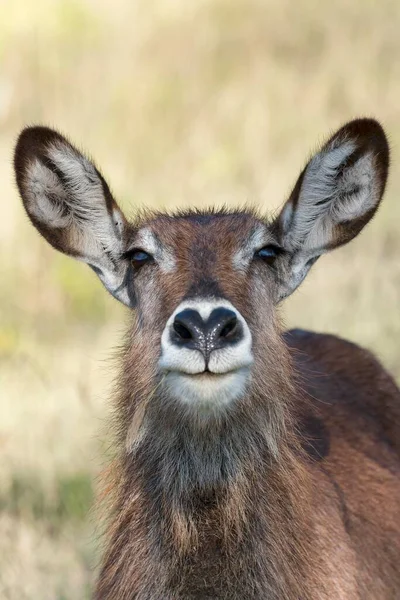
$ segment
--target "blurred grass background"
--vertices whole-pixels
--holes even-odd
[[[393,165],[385,201],[375,220],[355,243],[321,260],[285,308],[287,324],[339,333],[374,350],[394,374],[400,378],[400,203],[399,137],[400,133],[400,3],[396,0],[338,0],[334,2],[274,0],[107,0],[1,0],[0,5],[0,161],[1,192],[0,257],[0,597],[9,600],[66,600],[89,597],[97,562],[96,521],[92,508],[97,476],[106,462],[108,400],[114,366],[107,360],[122,331],[126,312],[106,293],[90,270],[52,251],[28,224],[17,196],[12,173],[12,151],[18,131],[26,124],[43,123],[59,128],[95,157],[123,206],[131,213],[141,206],[172,208],[227,203],[233,206],[247,201],[274,210],[282,203],[311,149],[343,121],[359,115],[378,116],[391,137]]]

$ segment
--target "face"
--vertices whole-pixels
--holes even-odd
[[[269,226],[249,213],[227,214],[222,213],[194,214],[176,217],[161,216],[141,224],[131,235],[124,255],[131,269],[137,315],[137,336],[154,340],[159,349],[157,360],[157,373],[166,392],[187,405],[195,406],[205,411],[208,407],[214,411],[233,402],[242,396],[250,383],[255,354],[260,353],[260,331],[273,330],[275,305],[277,298],[276,271],[274,264],[281,250]]]
[[[131,365],[134,369],[136,389],[146,390],[150,383],[163,387],[163,392],[175,401],[200,411],[219,410],[236,403],[253,384],[262,391],[279,371],[279,337],[275,314],[276,304],[295,290],[320,255],[351,240],[373,216],[384,192],[389,162],[388,144],[381,126],[372,119],[357,119],[340,128],[311,159],[303,170],[280,214],[269,224],[248,212],[215,212],[155,217],[133,225],[127,221],[112,196],[106,182],[95,166],[59,133],[44,127],[27,128],[20,134],[15,153],[15,168],[18,187],[28,216],[41,234],[55,249],[89,264],[112,295],[135,311],[135,324],[131,340]],[[267,371],[267,377],[259,384],[260,371]]]

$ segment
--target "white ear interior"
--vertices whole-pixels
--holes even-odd
[[[59,180],[55,174],[41,162],[36,158],[28,165],[26,178],[30,183],[26,190],[29,211],[39,221],[51,227],[62,228],[70,226],[72,222],[72,215],[65,211],[63,204],[67,201],[65,192]]]
[[[343,163],[355,150],[355,142],[348,141],[333,149],[326,151],[322,151],[312,158],[306,169],[295,208],[290,201],[285,206],[281,216],[285,237],[285,242],[291,249],[295,249],[303,245],[307,237],[318,238],[314,229],[318,229],[320,219],[331,210],[330,203],[338,193],[337,184],[337,176],[339,168]],[[317,238],[315,242],[318,248],[321,243]]]
[[[286,247],[292,250],[301,249],[305,251],[314,249],[323,250],[324,246],[328,246],[333,236],[334,229],[337,224],[358,219],[367,213],[376,206],[380,198],[380,190],[376,180],[373,153],[369,152],[361,156],[351,165],[347,167],[344,162],[355,152],[357,147],[354,141],[346,141],[336,147],[325,149],[312,158],[306,169],[301,186],[300,192],[295,206],[289,201],[285,206],[281,215]]]
[[[333,220],[338,223],[357,219],[365,214],[375,207],[379,199],[379,192],[374,177],[374,160],[372,152],[368,152],[357,160],[354,165],[346,169],[343,175],[337,196],[337,201],[331,205],[330,212]]]
[[[389,162],[389,148],[385,134],[380,124],[372,119],[356,119],[343,126],[307,164],[276,222],[278,239],[288,254],[281,261],[280,293],[282,298],[293,291],[301,282],[316,259],[322,254],[348,242],[355,237],[372,217],[380,202],[386,184]]]
[[[96,273],[110,292],[129,307],[134,305],[134,295],[128,280],[128,262],[122,259],[128,224],[113,198],[105,181],[92,162],[71,145],[62,135],[46,127],[28,127],[22,131],[19,137],[14,156],[14,164],[18,187],[26,210],[34,225],[43,236],[54,248],[88,264]]]
[[[27,179],[29,183],[27,190],[28,208],[37,219],[49,227],[60,228],[69,228],[70,239],[79,247],[81,253],[90,257],[97,256],[104,251],[115,254],[121,251],[121,240],[123,232],[124,220],[118,208],[113,207],[113,215],[109,215],[105,202],[103,185],[93,164],[67,144],[58,141],[51,144],[47,150],[47,155],[56,171],[52,170],[37,158],[30,163],[27,170]]]

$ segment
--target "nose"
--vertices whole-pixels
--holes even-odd
[[[217,307],[210,314],[205,321],[197,310],[188,308],[183,310],[176,315],[171,328],[171,341],[177,346],[186,348],[199,350],[207,360],[212,350],[221,349],[229,345],[233,345],[239,342],[243,337],[243,328],[234,311],[224,307]]]

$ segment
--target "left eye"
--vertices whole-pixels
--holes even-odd
[[[149,254],[143,250],[139,249],[133,249],[125,253],[124,258],[132,262],[134,266],[138,267],[142,266],[147,263],[153,261],[153,257]]]
[[[266,246],[255,252],[255,257],[261,259],[268,264],[272,264],[279,255],[283,253],[283,249],[278,246],[271,244]]]

